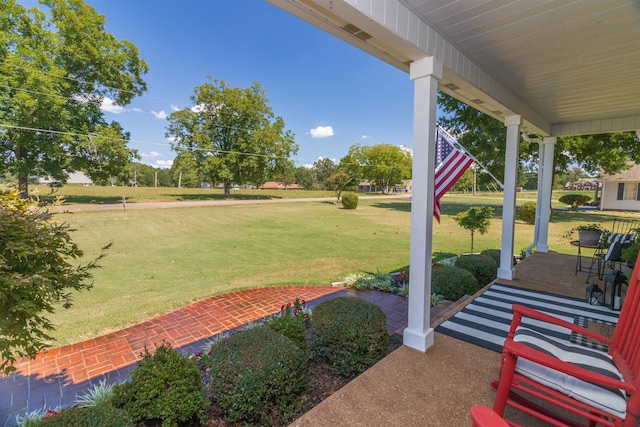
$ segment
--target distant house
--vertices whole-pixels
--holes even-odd
[[[69,173],[67,181],[66,180],[67,184],[75,184],[90,185],[94,185],[93,181],[84,173],[79,171]],[[38,177],[37,182],[39,184],[49,184],[55,181],[49,176],[45,177]]]
[[[371,183],[367,181],[363,181],[358,184],[357,192],[376,192],[376,190],[375,186]]]
[[[267,182],[258,188],[260,189],[264,189],[271,190],[278,189],[285,190],[283,189],[290,190],[294,190],[296,189],[299,190],[303,188],[298,184],[290,184],[285,187],[283,183],[279,182]]]
[[[597,178],[581,178],[576,181],[568,182],[565,186],[565,190],[594,190],[598,187],[599,183]]]
[[[602,188],[602,193],[600,206],[602,210],[612,210],[635,211],[640,212],[640,165],[629,163],[630,169],[621,172],[617,174],[611,175],[601,174]]]

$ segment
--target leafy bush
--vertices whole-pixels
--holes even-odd
[[[321,303],[315,308],[312,324],[312,330],[318,355],[328,360],[334,372],[345,377],[359,374],[364,371],[384,357],[389,351],[389,336],[386,326],[386,316],[378,306],[365,300],[351,297],[338,297]]]
[[[480,254],[488,256],[493,259],[498,267],[500,266],[501,259],[501,250],[499,249],[487,249],[480,252],[482,253]],[[516,265],[516,260],[514,256],[512,259],[512,265]]]
[[[446,299],[452,301],[456,301],[466,295],[472,295],[482,288],[478,283],[477,279],[469,271],[453,266],[443,266],[440,268],[432,270],[432,292],[442,295]]]
[[[344,209],[356,209],[358,205],[359,200],[357,195],[353,193],[346,193],[342,195],[342,204]]]
[[[79,427],[134,427],[135,424],[130,416],[125,410],[116,408],[110,405],[100,405],[88,407],[72,407],[64,410],[53,416],[46,417],[39,425],[43,427],[66,427],[70,426]]]
[[[289,304],[283,305],[280,314],[269,318],[265,323],[265,326],[283,335],[288,338],[302,350],[306,350],[308,347],[306,339],[306,322],[309,317],[309,309],[306,309],[304,300],[296,299],[293,305]]]
[[[142,360],[138,362],[136,369],[131,373],[131,382],[118,385],[113,388],[113,404],[117,407],[124,408],[131,416],[135,422],[152,422],[161,421],[163,427],[176,425],[196,419],[203,423],[206,418],[206,410],[209,406],[201,382],[200,372],[195,361],[187,358],[172,349],[170,345],[166,342],[157,347],[153,355],[145,348]]]
[[[213,404],[231,422],[245,421],[250,422],[258,422],[263,425],[288,423],[300,415],[301,405],[299,397],[306,388],[308,381],[306,371],[307,355],[283,335],[268,328],[257,328],[240,332],[220,341],[213,346],[211,354],[211,387],[214,398]]]
[[[113,385],[108,383],[105,378],[97,384],[94,384],[93,387],[88,390],[76,399],[76,404],[81,407],[90,407],[110,404],[113,396]]]
[[[472,273],[477,280],[480,287],[483,287],[496,279],[498,266],[494,259],[486,255],[478,254],[472,255],[463,255],[458,257],[455,262],[455,266],[466,270]]]
[[[536,204],[535,202],[526,202],[520,206],[519,211],[519,219],[529,224],[535,224]]]
[[[559,197],[559,202],[568,205],[573,205],[574,203],[578,206],[584,205],[591,200],[591,196],[583,194],[567,194]]]

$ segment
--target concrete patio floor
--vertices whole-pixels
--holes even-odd
[[[477,404],[492,407],[495,394],[489,383],[498,377],[500,362],[500,354],[436,332],[434,345],[424,353],[403,346],[395,351],[300,418],[292,426],[316,427],[325,426],[471,426],[470,408]],[[587,274],[582,272],[574,276],[576,256],[552,253],[536,253],[516,266],[516,279],[499,281],[505,284],[584,299]],[[507,417],[524,426],[541,426],[546,424],[508,408]],[[432,328],[453,315],[455,311],[431,324]],[[590,283],[596,281],[592,276]]]

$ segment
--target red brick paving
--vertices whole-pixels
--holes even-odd
[[[38,354],[34,360],[23,360],[16,363],[17,374],[28,376],[34,375],[44,377],[58,374],[63,371],[76,383],[108,373],[128,365],[139,359],[139,354],[146,345],[152,348],[156,344],[167,341],[174,347],[181,347],[212,336],[224,331],[264,317],[280,310],[281,305],[297,298],[310,300],[334,293],[342,288],[309,286],[305,287],[296,287],[292,286],[254,289],[234,292],[205,299],[173,312],[163,315],[128,328],[93,339],[56,348]]]

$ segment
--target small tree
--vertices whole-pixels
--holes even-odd
[[[352,179],[347,173],[340,171],[330,176],[327,180],[327,187],[336,192],[337,199],[336,203],[340,203],[341,194],[347,187],[351,183]]]
[[[466,229],[471,231],[471,253],[473,253],[474,243],[474,234],[477,230],[481,234],[485,234],[488,230],[489,225],[494,212],[493,208],[486,206],[480,207],[470,207],[467,211],[458,213],[454,218],[458,225]]]
[[[87,290],[91,288],[91,270],[98,267],[97,262],[104,254],[105,247],[99,257],[85,265],[77,265],[73,260],[81,258],[83,253],[71,239],[69,225],[55,221],[47,208],[41,207],[37,201],[32,199],[21,199],[18,191],[1,191],[0,196],[0,248],[0,331],[0,372],[8,373],[16,369],[12,366],[17,358],[25,356],[32,358],[47,346],[47,342],[53,339],[47,334],[55,328],[45,315],[54,312],[56,304],[61,303],[63,308],[69,308],[72,303],[71,291]]]

